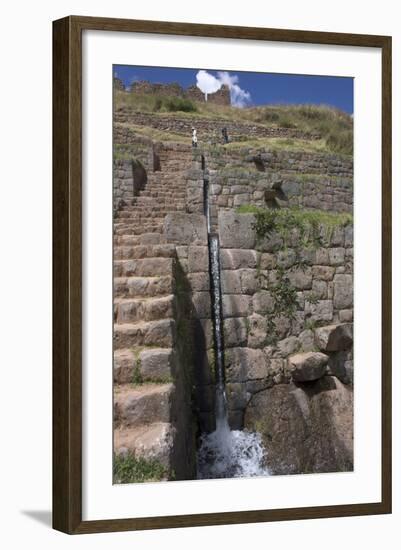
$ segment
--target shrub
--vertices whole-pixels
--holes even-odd
[[[166,107],[167,111],[172,112],[180,111],[185,112],[193,112],[197,111],[196,105],[190,100],[185,98],[175,97],[171,97],[166,100]]]

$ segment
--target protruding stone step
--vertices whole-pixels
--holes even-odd
[[[131,260],[114,260],[114,277],[129,277],[134,276],[145,277],[149,277],[169,274],[173,272],[174,260],[173,258],[154,258],[150,258]]]
[[[162,295],[167,295],[173,293],[174,285],[174,281],[171,275],[165,275],[167,276],[151,277],[114,277],[114,297],[154,297]]]
[[[164,244],[146,245],[145,244],[132,246],[126,245],[119,245],[114,247],[114,259],[137,259],[163,257],[174,258],[176,254],[175,246],[171,244]]]
[[[172,424],[167,422],[161,422],[144,426],[125,428],[116,428],[114,431],[114,450],[117,455],[133,454],[137,457],[142,457],[148,460],[154,460],[165,466],[168,470],[171,465],[175,435],[176,431]]]
[[[114,390],[114,421],[117,426],[125,426],[123,427],[146,425],[158,422],[163,422],[168,423],[171,419],[171,401],[175,387],[173,384],[145,384],[137,386],[125,385],[115,385]]]
[[[172,319],[164,319],[162,320],[136,323],[132,324],[114,324],[114,349],[131,348],[135,346],[148,346],[173,347],[175,342],[175,321]]]
[[[115,319],[117,323],[133,323],[143,321],[151,321],[168,318],[174,316],[175,302],[174,294],[162,297],[146,298],[116,298],[114,303],[115,313]]]

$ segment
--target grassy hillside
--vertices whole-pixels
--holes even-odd
[[[319,150],[349,155],[353,154],[353,122],[352,117],[338,109],[321,105],[271,105],[241,108],[217,105],[205,102],[197,102],[176,97],[170,97],[154,94],[138,94],[116,91],[115,96],[115,108],[127,107],[135,111],[153,113],[159,116],[169,116],[174,113],[181,118],[189,118],[220,119],[224,121],[235,121],[273,127],[279,127],[296,129],[303,132],[319,134],[322,139],[313,144],[304,140],[274,139],[273,147],[301,150]],[[254,140],[249,140],[251,145],[255,145]],[[260,145],[269,145],[269,143],[260,143]]]

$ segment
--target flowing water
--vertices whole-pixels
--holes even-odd
[[[208,197],[208,185],[205,181],[205,214],[207,219],[211,288],[214,336],[215,356],[216,402],[215,408],[216,420],[216,430],[210,434],[202,434],[197,458],[198,468],[198,479],[209,479],[269,475],[269,471],[264,465],[265,453],[260,434],[246,431],[230,430],[228,421],[225,385],[224,350],[222,319],[222,305],[219,252],[220,248],[218,235],[211,233],[210,212]]]

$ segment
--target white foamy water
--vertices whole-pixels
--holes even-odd
[[[217,430],[209,434],[202,434],[200,441],[200,447],[197,456],[197,461],[198,479],[207,479],[264,476],[270,475],[268,468],[264,465],[265,453],[260,434],[253,432],[234,430],[230,430],[227,423],[224,422],[217,426]]]

